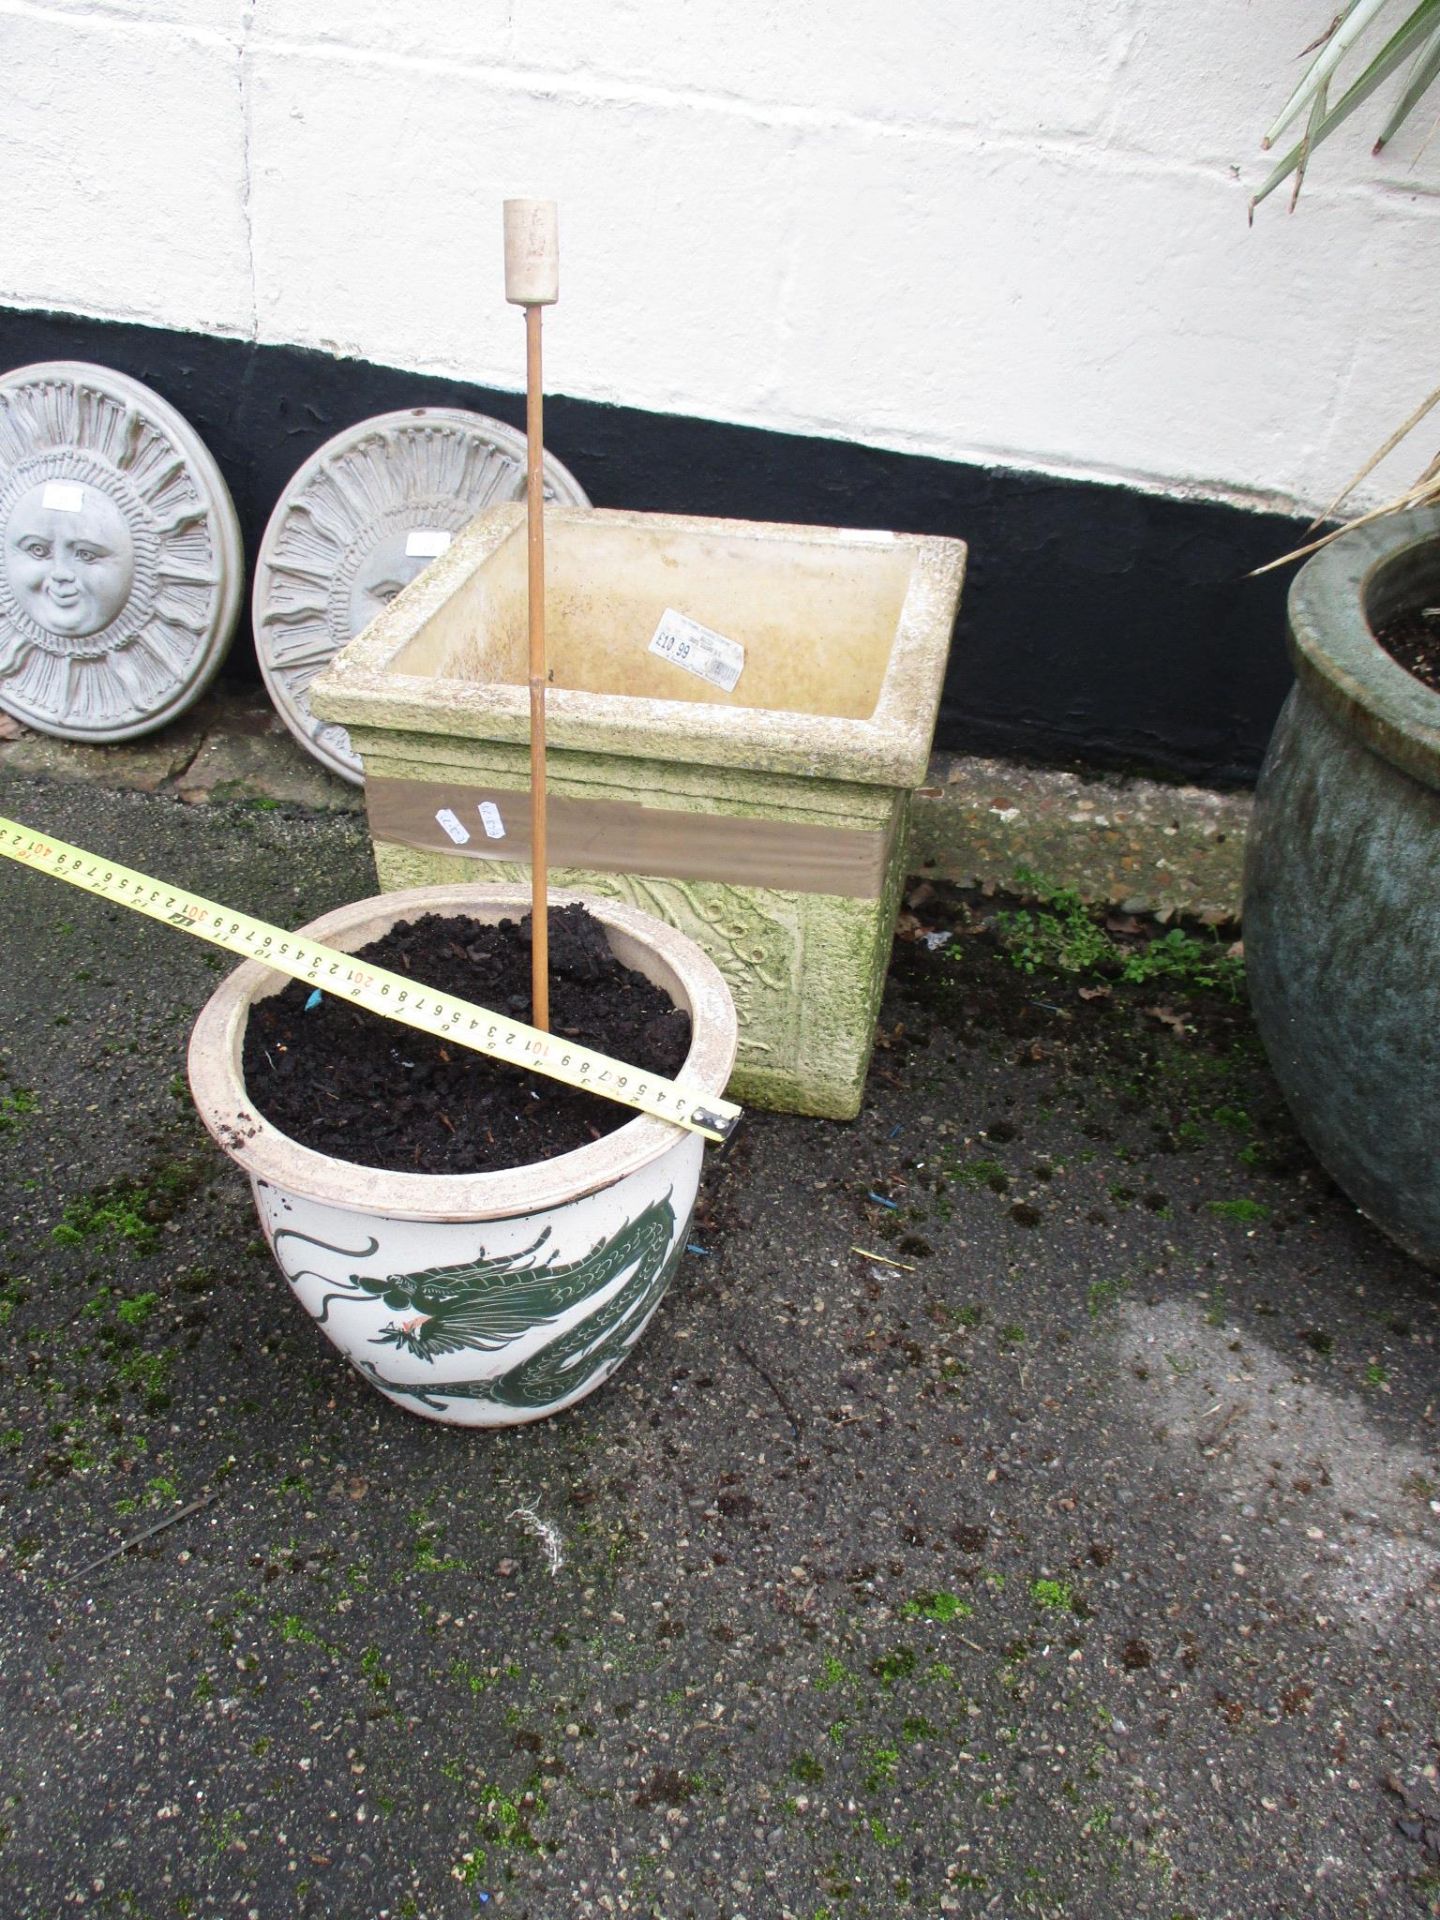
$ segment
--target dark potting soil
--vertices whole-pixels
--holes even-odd
[[[255,1004],[248,1020],[243,1059],[246,1088],[255,1106],[278,1129],[305,1146],[361,1165],[393,1170],[451,1174],[510,1168],[562,1154],[614,1130],[635,1116],[633,1109],[485,1056],[326,995],[306,1011],[314,990],[294,981],[283,992]],[[690,1045],[690,1016],[640,973],[622,966],[609,947],[602,926],[580,905],[550,910],[550,1030],[660,1076],[674,1077]],[[480,1006],[531,1021],[531,918],[496,924],[430,914],[398,924],[356,956]]]
[[[1376,640],[1388,654],[1430,690],[1440,692],[1440,604],[1407,610],[1376,631]]]

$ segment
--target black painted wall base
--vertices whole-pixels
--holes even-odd
[[[1298,522],[1282,516],[1005,469],[989,468],[556,396],[546,400],[546,444],[579,478],[595,505],[951,535],[969,542],[969,568],[936,740],[950,750],[1151,772],[1225,785],[1253,780],[1290,677],[1282,643],[1286,573],[1251,581],[1247,571],[1297,544]],[[302,350],[43,312],[0,308],[0,372],[42,359],[95,361],[144,381],[183,412],[210,447],[234,496],[251,562],[278,494],[304,459],[336,431],[370,415],[414,404],[463,406],[524,428],[523,396]],[[258,678],[247,623],[237,636],[225,672]]]

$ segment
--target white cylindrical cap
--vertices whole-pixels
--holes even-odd
[[[530,199],[506,199],[504,208],[505,274],[506,299],[511,303],[529,306],[555,303],[558,299],[558,234],[557,207],[554,201]]]

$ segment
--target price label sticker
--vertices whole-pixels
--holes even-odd
[[[435,815],[436,821],[454,844],[459,845],[467,844],[472,836],[451,808],[441,808]]]
[[[498,806],[491,800],[479,804],[478,812],[487,837],[491,839],[504,839],[506,831]]]
[[[42,505],[44,509],[76,514],[84,511],[84,488],[78,484],[58,482],[49,482],[44,485],[42,495]]]
[[[453,541],[450,531],[434,529],[414,529],[407,533],[405,551],[407,558],[435,558],[446,552]]]
[[[745,652],[742,644],[705,626],[684,614],[668,608],[664,611],[647,650],[727,692],[733,690],[744,668]]]

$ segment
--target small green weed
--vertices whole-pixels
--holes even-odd
[[[61,1221],[52,1231],[52,1239],[59,1245],[79,1245],[88,1239],[117,1240],[132,1243],[139,1252],[152,1252],[158,1240],[158,1229],[144,1217],[141,1209],[147,1196],[143,1188],[121,1186],[95,1196],[85,1196],[66,1203]]]
[[[1239,1198],[1231,1200],[1213,1200],[1207,1203],[1207,1210],[1221,1218],[1248,1225],[1259,1225],[1270,1218],[1270,1210],[1266,1205],[1248,1198]]]
[[[115,1378],[119,1385],[139,1393],[150,1411],[162,1411],[169,1403],[168,1389],[170,1357],[166,1352],[134,1351],[118,1356],[114,1363]]]
[[[957,1183],[979,1187],[988,1187],[997,1192],[1008,1191],[1009,1179],[1004,1168],[996,1161],[986,1158],[979,1158],[950,1166],[946,1170]]]
[[[870,1672],[888,1688],[912,1674],[916,1665],[916,1656],[913,1650],[906,1646],[899,1646],[870,1663]]]
[[[59,1245],[78,1245],[88,1240],[127,1243],[143,1254],[152,1252],[158,1243],[159,1230],[198,1182],[197,1172],[186,1163],[163,1167],[141,1180],[115,1179],[92,1193],[66,1203],[60,1223],[52,1229],[52,1239]]]
[[[546,1811],[547,1802],[538,1789],[538,1774],[534,1786],[529,1786],[517,1796],[506,1795],[493,1787],[481,1784],[476,1792],[483,1808],[483,1814],[478,1830],[481,1839],[491,1844],[532,1853],[540,1852],[540,1844],[530,1830],[531,1821]]]
[[[115,1307],[116,1318],[127,1327],[137,1329],[145,1324],[158,1301],[159,1295],[152,1290],[139,1295],[118,1300]]]
[[[1173,928],[1163,936],[1126,953],[1120,969],[1122,980],[1144,985],[1160,979],[1178,983],[1185,987],[1224,992],[1233,1000],[1239,1000],[1244,982],[1243,961],[1223,948],[1218,938],[1204,940]]]
[[[995,924],[999,942],[1015,967],[1028,975],[1043,971],[1107,975],[1138,986],[1163,981],[1189,989],[1220,991],[1239,1000],[1244,978],[1243,961],[1224,947],[1218,935],[1201,938],[1174,927],[1155,939],[1127,946],[1111,938],[1076,891],[1059,886],[1028,867],[1015,870],[1015,885],[1034,905],[997,914]]]
[[[1073,1611],[1075,1598],[1073,1590],[1068,1582],[1051,1578],[1038,1578],[1030,1582],[1030,1594],[1038,1606],[1047,1611]]]
[[[944,1623],[957,1618],[967,1617],[973,1613],[973,1608],[953,1593],[940,1591],[918,1594],[900,1608],[902,1618],[921,1618]]]
[[[1091,1318],[1098,1318],[1108,1308],[1118,1303],[1128,1290],[1131,1283],[1127,1277],[1107,1277],[1093,1281],[1087,1292],[1087,1307]]]
[[[1057,886],[1029,868],[1016,869],[1016,886],[1038,903],[1036,907],[1005,911],[996,916],[996,927],[1002,946],[1017,969],[1029,975],[1041,970],[1089,973],[1097,970],[1113,957],[1112,945],[1076,891]]]
[[[452,1660],[447,1670],[449,1677],[467,1685],[472,1695],[479,1695],[494,1686],[500,1677],[498,1669],[493,1673],[471,1667],[463,1660],[458,1657]]]
[[[9,1091],[0,1093],[0,1135],[15,1129],[22,1118],[36,1110],[36,1099],[33,1090],[17,1087]]]

